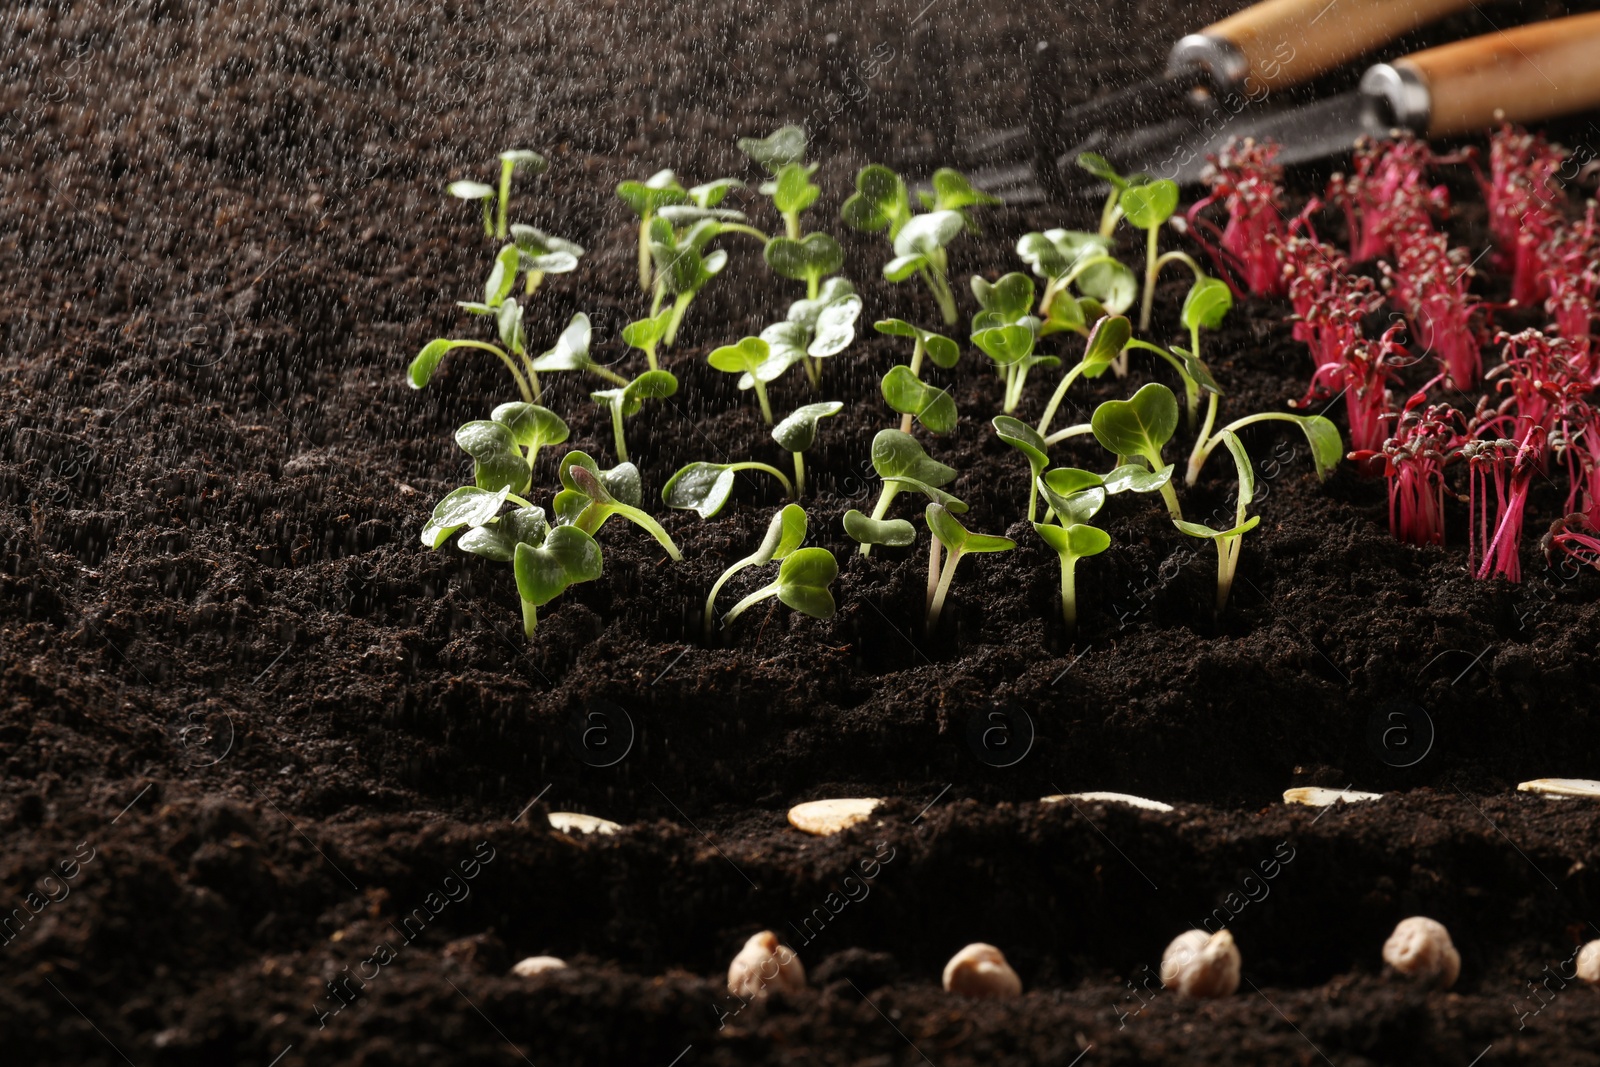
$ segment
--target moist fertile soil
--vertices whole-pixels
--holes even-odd
[[[1059,623],[1058,566],[1025,523],[1026,465],[991,433],[1000,384],[975,353],[933,378],[957,398],[960,427],[926,445],[956,469],[971,529],[1014,537],[1017,551],[963,562],[939,632],[922,633],[923,551],[854,552],[838,516],[876,498],[868,442],[893,421],[876,388],[905,347],[870,330],[873,318],[938,319],[927,292],[881,281],[885,242],[846,231],[836,212],[863,163],[977,165],[961,146],[1022,121],[1029,56],[1046,40],[1071,57],[1070,101],[1154,71],[1171,41],[1232,5],[893,3],[482,4],[65,0],[14,6],[1,17],[0,301],[0,761],[1,1030],[8,1062],[98,1064],[1312,1064],[1600,1063],[1600,996],[1569,977],[1575,947],[1600,933],[1596,804],[1516,794],[1529,777],[1597,777],[1596,575],[1546,567],[1537,540],[1563,509],[1564,483],[1535,488],[1519,586],[1467,575],[1464,506],[1450,505],[1445,548],[1403,547],[1388,535],[1385,487],[1345,466],[1321,485],[1294,430],[1252,428],[1261,526],[1247,538],[1231,607],[1214,617],[1215,554],[1177,534],[1153,501],[1118,498],[1102,513],[1114,547],[1079,566],[1080,630],[1073,640]],[[769,480],[747,479],[714,521],[659,507],[660,486],[691,460],[782,460],[750,398],[705,364],[706,352],[777,321],[797,293],[740,237],[665,361],[682,388],[627,427],[650,506],[685,552],[681,564],[620,521],[604,530],[605,574],[544,607],[535,640],[523,640],[511,568],[417,542],[434,501],[471,477],[451,431],[515,395],[496,361],[456,353],[424,392],[406,386],[405,364],[433,336],[481,336],[453,302],[478,294],[494,248],[445,182],[488,178],[503,147],[545,152],[550,172],[519,180],[512,214],[586,246],[580,271],[549,279],[528,312],[538,349],[579,309],[595,320],[597,359],[624,366],[619,329],[648,310],[635,268],[636,223],[612,189],[667,166],[691,180],[759,177],[733,144],[788,121],[808,125],[824,195],[805,221],[839,236],[866,306],[859,340],[827,364],[820,396],[796,372],[772,388],[777,412],[824,397],[846,401],[808,456],[810,539],[841,560],[831,620],[763,606],[708,643],[698,613],[715,576],[754,548],[781,496]],[[1245,301],[1203,343],[1232,418],[1302,396],[1312,367],[1279,301]],[[1164,945],[1184,928],[1225,923],[1244,955],[1240,993],[1215,1002],[1182,1002],[1152,977]],[[952,273],[967,316],[966,276],[1016,271],[1015,238],[1046,226],[1093,226],[1093,206],[992,209],[954,246]],[[1456,989],[1430,993],[1383,972],[1378,950],[1397,920],[1416,913],[1445,922],[1464,958]],[[727,961],[763,927],[799,950],[811,988],[742,1008],[723,986]],[[943,961],[973,940],[1001,947],[1029,990],[1015,1002],[959,1001],[938,986]],[[572,446],[609,458],[611,430],[576,375],[546,375],[546,402],[572,425]],[[888,798],[868,822],[824,840],[786,826],[790,805],[828,795]],[[1539,3],[1472,11],[1400,42],[1397,51],[1589,7]],[[1386,792],[1382,802],[1323,811],[1283,806],[1282,790],[1305,783]],[[1131,377],[1079,383],[1058,426],[1165,373],[1136,360]],[[1470,173],[1454,170],[1452,235],[1476,254],[1488,241]],[[1192,516],[1224,507],[1234,478],[1224,454],[1183,498]],[[1089,789],[1145,794],[1176,805],[1170,813],[1039,797]],[[548,811],[583,811],[625,824],[609,838],[554,832]],[[1153,340],[1179,343],[1180,278],[1158,290]],[[509,966],[537,953],[566,958],[568,970],[524,980]],[[1055,375],[1039,370],[1017,415],[1036,420]],[[1054,462],[1103,468],[1098,447],[1076,438]],[[733,200],[769,232],[780,223],[752,191]],[[747,570],[723,591],[725,605],[771,579]],[[1290,175],[1297,197],[1321,188],[1325,165]],[[548,449],[533,496],[547,505],[558,449]],[[1592,114],[1550,128],[1584,145]],[[1506,280],[1485,269],[1479,291],[1503,300]]]

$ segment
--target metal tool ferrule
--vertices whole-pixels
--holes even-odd
[[[1431,114],[1431,95],[1427,86],[1417,71],[1404,63],[1394,64],[1379,63],[1369,68],[1362,77],[1359,88],[1364,101],[1364,119],[1368,128],[1402,128],[1421,134],[1428,130]]]
[[[1169,54],[1166,71],[1168,77],[1180,77],[1187,74],[1204,73],[1218,94],[1241,89],[1250,71],[1249,61],[1240,49],[1226,39],[1202,33],[1186,35],[1175,44]]]

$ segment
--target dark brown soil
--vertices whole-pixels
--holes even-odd
[[[1079,567],[1082,628],[1073,643],[1059,625],[1056,565],[1026,526],[1024,463],[989,431],[1000,388],[975,356],[947,376],[963,421],[929,450],[957,468],[972,528],[1016,537],[1017,552],[965,562],[939,634],[920,631],[925,559],[907,550],[854,554],[837,516],[877,494],[866,446],[889,420],[875,382],[902,352],[870,331],[827,367],[823,393],[848,403],[807,457],[813,540],[841,559],[833,620],[756,610],[715,647],[699,639],[700,603],[718,572],[752,548],[779,499],[772,486],[746,482],[718,520],[664,513],[684,563],[618,522],[605,530],[606,574],[544,608],[536,641],[523,641],[510,569],[416,542],[433,501],[470,475],[449,433],[510,395],[496,364],[456,356],[425,393],[405,386],[404,365],[430,337],[470,329],[452,303],[478,290],[491,250],[444,182],[485,175],[501,147],[537,147],[554,165],[519,188],[516,214],[588,246],[581,271],[547,283],[529,329],[544,344],[577,309],[594,318],[603,359],[621,358],[618,329],[646,309],[634,277],[634,225],[612,187],[667,165],[696,180],[752,174],[732,142],[791,120],[810,125],[824,198],[808,222],[839,234],[871,318],[936,319],[926,293],[878,281],[883,242],[846,234],[835,213],[863,162],[955,159],[974,135],[1022,121],[1026,56],[1039,40],[1064,41],[1080,62],[1077,97],[1145,73],[1173,38],[1230,5],[1108,4],[1078,13],[970,3],[651,6],[131,0],[128,4],[35,3],[0,16],[1,337],[0,534],[0,912],[39,913],[1,935],[0,1034],[18,1064],[693,1063],[1597,1063],[1596,994],[1552,977],[1599,928],[1595,805],[1516,796],[1524,778],[1598,775],[1597,577],[1546,569],[1535,541],[1563,504],[1553,485],[1534,494],[1521,586],[1469,578],[1458,509],[1444,549],[1414,550],[1389,538],[1383,486],[1346,469],[1317,485],[1301,440],[1263,429],[1247,435],[1264,488],[1231,608],[1213,619],[1214,565],[1143,499],[1107,507],[1113,549]],[[731,267],[694,306],[670,366],[682,391],[628,428],[649,495],[686,461],[779,457],[749,399],[704,365],[705,352],[779,318],[796,287],[773,281],[750,242],[730,240]],[[1206,352],[1235,416],[1298,398],[1311,368],[1276,302],[1240,306]],[[1196,1005],[1142,986],[1169,938],[1223,909],[1242,949],[1246,984],[1227,1001]],[[1420,912],[1447,923],[1465,960],[1456,991],[1425,994],[1381,973],[1378,947],[1396,920]],[[744,938],[764,926],[791,940],[812,974],[812,991],[735,1012],[720,975]],[[976,939],[1000,945],[1031,992],[1010,1005],[958,1003],[937,985],[943,960]],[[1010,247],[1023,231],[1091,220],[1041,207],[994,211],[954,255],[957,280],[1019,269]],[[890,796],[875,822],[823,841],[784,826],[790,804],[828,795]],[[546,400],[574,426],[573,446],[607,456],[611,433],[581,381],[551,375]],[[1140,793],[1178,804],[1171,815],[1034,803],[1041,795],[1095,788]],[[1391,791],[1382,803],[1321,814],[1280,804],[1297,783]],[[1527,3],[1459,17],[1408,46],[1564,11]],[[549,810],[589,811],[629,825],[614,839],[575,839],[546,829]],[[1138,363],[1132,380],[1074,387],[1072,421],[1152,375]],[[1226,465],[1216,460],[1184,503],[1203,516],[1226,499]],[[574,966],[545,980],[516,979],[509,963],[547,952]],[[1461,243],[1483,247],[1482,209],[1465,202],[1452,224]],[[1182,286],[1161,288],[1156,339],[1169,341]],[[797,373],[773,390],[779,412],[813,399]],[[1021,762],[979,740],[997,711]],[[1057,461],[1100,465],[1093,446],[1064,446]],[[1051,386],[1041,371],[1020,415],[1036,415]],[[582,731],[591,712],[605,715],[607,747]],[[1580,143],[1589,115],[1553,129]],[[876,856],[871,883],[843,881]]]

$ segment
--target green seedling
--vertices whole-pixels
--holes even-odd
[[[1133,272],[1110,254],[1110,241],[1100,235],[1060,229],[1025,234],[1015,246],[1018,254],[1037,276],[1048,279],[1039,303],[1039,314],[1044,320],[1043,334],[1068,330],[1082,334],[1104,314],[1121,314],[1131,307],[1138,294],[1138,282]],[[1075,297],[1071,291],[1075,285],[1079,295]]]
[[[856,177],[856,192],[843,203],[840,216],[852,228],[862,232],[873,233],[887,231],[887,237],[892,242],[912,215],[911,203],[904,182],[892,169],[879,164],[874,164],[861,168]]]
[[[1260,521],[1260,515],[1247,517],[1247,509],[1253,498],[1254,482],[1253,465],[1240,440],[1235,433],[1225,430],[1220,435],[1234,458],[1238,475],[1235,520],[1233,528],[1223,531],[1217,531],[1207,526],[1175,519],[1175,524],[1180,531],[1193,537],[1212,540],[1218,552],[1218,574],[1215,610],[1219,614],[1225,609],[1238,564],[1244,534],[1256,527]]]
[[[1132,339],[1132,327],[1128,319],[1120,315],[1105,316],[1097,321],[1089,335],[1084,354],[1080,361],[1067,371],[1048,402],[1035,431],[1050,444],[1067,435],[1059,435],[1053,439],[1048,435],[1050,424],[1073,382],[1080,376],[1095,378],[1100,376],[1119,356]]]
[[[916,535],[912,523],[904,519],[875,520],[856,509],[850,509],[844,515],[842,521],[846,534],[862,545],[883,545],[891,547],[905,547],[914,543]]]
[[[1077,155],[1076,162],[1081,169],[1109,183],[1110,192],[1103,206],[1098,236],[1109,239],[1114,232],[1116,224],[1124,215],[1120,200],[1121,194],[1130,184],[1148,181],[1148,176],[1141,174],[1124,177],[1102,156],[1096,153],[1084,152]]]
[[[428,343],[411,362],[408,369],[408,381],[413,389],[422,389],[429,383],[446,355],[455,349],[464,348],[486,351],[495,355],[508,369],[524,402],[533,403],[539,396],[537,368],[526,352],[526,339],[523,330],[523,310],[515,299],[505,299],[495,313],[497,329],[503,347],[491,343],[473,340],[438,338]],[[585,348],[587,344],[587,321],[585,317]]]
[[[657,348],[664,337],[673,313],[669,308],[654,316],[635,321],[623,328],[621,335],[625,344],[645,353],[650,371],[659,370]]]
[[[704,248],[721,230],[722,224],[711,218],[697,222],[680,235],[669,220],[657,214],[648,225],[649,249],[656,270],[654,295],[650,315],[654,317],[661,313],[661,306],[668,295],[674,297],[669,322],[660,340],[669,348],[673,344],[687,308],[704,286],[726,266],[727,253],[719,249],[707,253]]]
[[[805,405],[790,413],[773,428],[772,437],[778,444],[792,455],[795,476],[794,493],[796,500],[803,496],[805,488],[805,470],[803,455],[814,443],[820,419],[838,414],[844,405],[836,400]]]
[[[954,210],[962,215],[965,228],[970,232],[979,232],[968,211],[973,207],[998,206],[1004,203],[1001,199],[974,188],[965,176],[952,168],[938,168],[931,177],[932,190],[919,190],[918,197],[927,212]]]
[[[972,533],[965,529],[950,511],[939,503],[929,503],[925,510],[925,519],[933,536],[930,552],[929,583],[927,610],[927,629],[930,633],[936,628],[958,564],[967,554],[1003,552],[1015,548],[1015,542],[1005,537]],[[948,558],[940,565],[940,546],[948,551]]]
[[[1008,414],[1015,410],[1020,401],[1028,374],[1034,366],[1050,367],[1059,365],[1059,358],[1052,356],[1037,356],[1034,351],[1037,339],[1033,326],[1026,324],[996,326],[981,330],[972,335],[972,342],[995,362],[1005,384],[1002,406],[1002,411]]]
[[[956,513],[964,513],[968,508],[962,501],[941,489],[959,476],[957,471],[930,458],[915,438],[898,430],[886,429],[875,435],[871,448],[871,462],[883,482],[878,500],[870,517],[874,522],[883,520],[896,495],[905,490],[916,491]],[[861,554],[869,554],[871,543],[862,543]]]
[[[1002,202],[972,188],[965,178],[953,170],[943,169],[934,175],[934,192],[920,194],[927,213],[913,216],[904,182],[889,168],[874,164],[862,169],[856,177],[857,192],[842,205],[841,218],[853,228],[868,233],[886,232],[895,255],[884,268],[884,277],[895,283],[917,276],[922,278],[938,304],[946,326],[958,322],[958,311],[949,283],[947,246],[964,229],[973,228],[969,216],[970,208]]]
[[[1187,295],[1181,310],[1181,319],[1184,326],[1190,333],[1190,352],[1198,359],[1201,353],[1200,328],[1217,329],[1226,315],[1232,308],[1234,302],[1232,292],[1228,285],[1218,277],[1197,276]]]
[[[423,544],[435,551],[456,532],[464,530],[456,545],[463,551],[496,561],[514,563],[526,635],[532,638],[537,621],[536,610],[573,583],[599,578],[602,567],[601,553],[591,536],[573,527],[550,528],[543,510],[502,488],[494,492],[476,487],[462,487],[447,495],[436,507],[420,535]],[[513,511],[501,514],[500,509],[508,500],[518,505]]]
[[[677,393],[678,381],[673,374],[660,370],[648,370],[630,382],[616,388],[591,392],[591,398],[609,410],[612,421],[617,458],[624,462],[628,460],[624,431],[624,419],[639,413],[645,399],[661,399]]]
[[[1216,432],[1212,432],[1217,412],[1217,393],[1212,393],[1208,399],[1207,413],[1187,467],[1186,484],[1194,486],[1207,459],[1228,434],[1233,434],[1252,424],[1273,421],[1289,422],[1300,428],[1307,440],[1318,481],[1326,480],[1344,456],[1341,433],[1332,421],[1321,415],[1303,416],[1277,412],[1262,412],[1236,420]]]
[[[739,380],[739,389],[751,389],[758,378],[765,383],[775,380],[796,363],[801,364],[813,389],[820,388],[823,360],[842,351],[855,340],[855,325],[862,308],[861,299],[848,279],[834,276],[824,283],[815,299],[798,300],[791,304],[785,321],[767,326],[759,337],[769,345],[768,361],[759,374],[747,374]]]
[[[482,202],[483,221],[485,236],[493,238],[495,233],[494,216],[494,205],[495,191],[494,187],[483,183],[469,180],[461,180],[450,183],[447,187],[448,194],[461,200]]]
[[[807,528],[807,514],[798,504],[788,504],[774,515],[762,543],[754,553],[734,563],[721,574],[712,587],[705,603],[704,618],[705,635],[709,641],[715,626],[715,600],[720,590],[727,581],[745,567],[764,565],[774,561],[781,562],[798,549],[805,539]]]
[[[764,258],[774,272],[784,277],[806,282],[808,299],[817,299],[824,279],[838,271],[843,265],[844,253],[837,241],[827,234],[818,232],[807,235],[802,239],[778,237],[769,240],[764,251]]]
[[[1092,432],[1102,447],[1120,457],[1137,457],[1146,461],[1151,471],[1160,472],[1166,465],[1160,452],[1176,430],[1178,419],[1177,401],[1169,388],[1158,383],[1150,383],[1141,388],[1128,400],[1113,400],[1102,403],[1091,416]],[[1184,518],[1169,478],[1159,487],[1170,516],[1177,522]]]
[[[1109,548],[1111,541],[1108,534],[1090,523],[1104,504],[1107,493],[1104,479],[1090,472],[1072,468],[1057,468],[1036,479],[1038,488],[1048,499],[1055,524],[1033,522],[1034,530],[1059,557],[1061,566],[1061,593],[1064,621],[1069,633],[1075,632],[1077,619],[1075,583],[1075,567],[1080,558],[1098,554]]]
[[[1031,523],[1035,520],[1037,512],[1037,480],[1049,461],[1046,442],[1033,428],[1010,416],[997,416],[992,421],[993,427],[1002,441],[1021,452],[1029,464],[1029,481],[1030,491],[1027,518]]]
[[[532,296],[547,274],[567,273],[576,269],[585,249],[573,242],[550,235],[532,226],[516,224],[510,227],[512,243],[509,247],[517,251],[517,266],[524,274],[524,294]]]
[[[881,380],[880,387],[883,397],[890,408],[906,417],[913,417],[932,433],[943,434],[953,430],[957,422],[957,410],[953,399],[946,390],[923,382],[907,366],[895,366]]]
[[[1155,287],[1160,266],[1158,242],[1160,229],[1177,208],[1180,190],[1174,181],[1164,179],[1135,184],[1131,183],[1120,192],[1119,202],[1122,212],[1129,223],[1147,233],[1146,266],[1139,329],[1143,332],[1149,329]]]
[[[775,207],[784,219],[787,238],[798,241],[802,236],[800,214],[814,203],[820,194],[820,188],[809,180],[818,168],[818,164],[805,164],[806,135],[802,127],[790,125],[782,127],[765,138],[741,138],[736,142],[740,151],[766,169],[773,178],[760,186],[760,192],[772,198]]]
[[[942,403],[936,396],[916,395],[905,385],[898,383],[894,386],[895,397],[891,397],[891,378],[901,371],[908,371],[909,377],[921,385],[920,372],[925,355],[942,369],[952,369],[959,361],[960,349],[956,342],[945,336],[925,330],[901,319],[885,319],[875,323],[875,330],[886,335],[913,338],[914,344],[909,367],[895,367],[883,378],[882,387],[885,398],[893,409],[902,413],[901,432],[910,433],[914,416],[933,432],[943,433],[921,417],[923,412],[936,408],[933,417],[940,424],[946,421],[942,416]],[[949,399],[948,426],[954,427],[956,413],[953,400]],[[904,398],[905,407],[896,406],[896,398]],[[948,392],[936,390],[948,399]],[[919,406],[917,402],[924,399],[928,401]]]
[[[559,463],[558,472],[563,488],[555,497],[554,506],[558,524],[575,526],[594,536],[614,514],[638,525],[658,541],[674,561],[682,560],[681,554],[664,528],[642,509],[642,488],[638,470],[633,464],[624,462],[609,471],[602,471],[592,457],[580,451],[570,451]]]
[[[494,520],[501,508],[512,495],[509,488],[490,490],[474,486],[466,486],[454,490],[439,501],[420,534],[421,543],[434,551],[459,530],[479,527]],[[525,500],[522,505],[531,507]]]
[[[507,427],[512,434],[517,448],[526,450],[525,461],[530,472],[534,469],[539,450],[544,446],[566,442],[570,434],[568,425],[553,412],[538,405],[522,402],[509,402],[497,406],[491,413],[491,420]]]
[[[590,354],[591,324],[586,314],[580,312],[574,314],[553,347],[531,362],[531,370],[542,373],[571,371],[588,372],[624,388],[630,384],[626,378],[594,362]]]
[[[474,181],[456,181],[447,186],[448,193],[458,199],[482,201],[485,236],[506,239],[508,231],[508,217],[512,174],[521,165],[537,175],[548,169],[548,163],[543,156],[529,150],[509,150],[498,154],[501,167],[498,194],[494,187]]]
[[[730,626],[737,617],[753,605],[774,596],[790,608],[815,618],[828,619],[835,613],[836,605],[828,587],[838,574],[837,562],[830,551],[820,548],[801,548],[788,555],[781,564],[775,581],[741,600],[723,618],[724,627]]]
[[[525,493],[531,481],[531,471],[511,429],[497,420],[479,420],[464,424],[456,431],[455,442],[473,458],[474,484],[479,488],[495,491],[504,488],[513,493]]]
[[[769,427],[774,422],[765,384],[781,375],[788,365],[777,366],[770,358],[772,354],[768,342],[758,337],[745,337],[735,344],[722,346],[712,351],[706,359],[713,368],[725,373],[742,375],[740,385],[747,378],[755,393],[764,420]]]
[[[903,225],[893,240],[894,257],[883,268],[884,278],[897,284],[913,277],[921,277],[938,304],[945,325],[954,325],[958,320],[958,310],[948,280],[948,255],[946,247],[962,230],[965,224],[965,217],[957,211],[938,211],[933,213],[914,216]]]
[[[638,242],[638,260],[641,289],[650,290],[653,279],[651,249],[651,223],[662,206],[688,204],[691,198],[670,169],[663,169],[644,181],[631,180],[620,183],[616,189],[617,194],[640,218]]]
[[[688,464],[675,473],[663,487],[662,498],[667,507],[677,510],[695,510],[702,518],[709,519],[718,514],[730,498],[738,472],[748,470],[759,471],[773,475],[782,485],[786,494],[792,499],[796,498],[795,487],[783,472],[767,464],[752,461],[721,464],[701,461]]]
[[[573,584],[597,579],[603,571],[603,558],[600,548],[591,535],[574,526],[558,526],[550,531],[542,544],[536,547],[523,542],[517,545],[513,563],[522,611],[525,634],[531,638],[537,625],[537,610]]]
[[[1058,357],[1035,354],[1035,350],[1042,333],[1042,322],[1031,313],[1034,288],[1032,280],[1025,275],[1013,271],[992,284],[976,274],[970,280],[971,289],[982,310],[973,317],[972,342],[993,359],[1004,384],[1003,412],[1010,413],[1019,404],[1030,370],[1036,366],[1052,367],[1059,365]]]
[[[508,216],[513,172],[521,165],[536,175],[548,170],[548,163],[544,157],[530,150],[508,150],[500,153],[499,158],[501,165],[498,202],[498,212],[495,236],[503,240],[508,234]]]

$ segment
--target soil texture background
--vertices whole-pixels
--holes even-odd
[[[838,519],[877,495],[867,446],[892,417],[876,382],[906,352],[869,328],[878,317],[938,321],[927,292],[882,281],[885,241],[849,232],[836,214],[860,165],[971,165],[967,144],[1023,121],[1029,56],[1046,40],[1070,60],[1066,99],[1081,99],[1159,68],[1169,43],[1233,6],[1110,2],[1074,10],[972,2],[654,5],[66,0],[20,4],[0,16],[0,628],[0,915],[23,909],[0,943],[0,1035],[13,1062],[146,1065],[485,1064],[1473,1064],[1600,1064],[1600,994],[1552,977],[1600,927],[1597,807],[1515,794],[1529,777],[1600,777],[1599,576],[1547,567],[1536,540],[1562,510],[1564,484],[1534,490],[1520,586],[1467,575],[1465,508],[1451,505],[1445,548],[1403,547],[1388,535],[1385,487],[1346,466],[1318,484],[1302,437],[1253,427],[1261,526],[1247,538],[1232,605],[1214,618],[1215,553],[1178,535],[1156,504],[1119,498],[1102,513],[1114,547],[1080,565],[1077,639],[1060,626],[1058,565],[1025,523],[1026,465],[990,429],[1001,385],[975,352],[933,379],[956,397],[961,425],[927,448],[957,470],[969,528],[1014,537],[1017,551],[963,563],[939,632],[922,633],[926,548],[856,554]],[[780,319],[799,287],[770,274],[753,240],[724,236],[731,264],[693,306],[666,364],[682,388],[627,427],[648,502],[686,555],[678,564],[631,526],[604,530],[605,574],[542,608],[536,640],[523,640],[511,568],[417,542],[434,502],[472,475],[451,431],[515,395],[496,361],[454,354],[425,392],[407,387],[406,363],[432,337],[481,335],[454,302],[477,297],[495,248],[446,182],[490,178],[500,149],[538,149],[551,170],[517,183],[512,215],[586,246],[579,271],[549,278],[528,311],[532,348],[546,348],[575,310],[595,321],[596,358],[631,372],[619,330],[649,308],[636,278],[636,224],[614,186],[670,166],[686,181],[760,177],[733,145],[790,121],[807,125],[823,195],[805,221],[838,237],[866,306],[856,344],[827,363],[820,396],[795,372],[773,387],[773,409],[843,399],[807,459],[811,539],[841,561],[832,620],[762,607],[707,643],[699,612],[715,576],[755,547],[781,495],[750,479],[713,521],[659,506],[664,481],[691,460],[782,462],[754,404],[703,357]],[[1205,345],[1230,416],[1287,408],[1313,369],[1280,301],[1244,301]],[[1183,1003],[1150,976],[1170,938],[1222,911],[1243,952],[1245,984],[1222,1002]],[[1015,239],[1047,226],[1093,228],[1096,207],[996,208],[952,248],[952,280],[968,317],[967,276],[1021,270]],[[1415,913],[1446,923],[1465,961],[1455,991],[1426,993],[1383,973],[1378,950],[1395,921]],[[798,948],[812,988],[739,1009],[722,976],[745,937],[766,927]],[[943,961],[972,940],[1000,946],[1030,992],[1005,1004],[958,1001],[938,987]],[[791,804],[826,796],[887,797],[870,821],[826,840],[798,835],[783,819]],[[546,375],[546,402],[573,426],[572,447],[610,457],[611,426],[574,375]],[[1399,42],[1392,52],[1589,7],[1527,2],[1468,12]],[[1058,417],[1072,422],[1164,373],[1136,361],[1131,379],[1079,383]],[[1321,811],[1283,806],[1283,789],[1309,784],[1386,792],[1380,803]],[[1456,170],[1452,238],[1478,251],[1488,233],[1469,171]],[[1140,794],[1176,805],[1167,814],[1038,798],[1091,789]],[[1225,503],[1233,476],[1222,454],[1183,500],[1202,517]],[[615,837],[574,837],[548,828],[549,811],[583,811],[625,824]],[[1183,281],[1167,276],[1150,340],[1178,343]],[[569,969],[530,981],[509,966],[537,953],[566,958]],[[1105,457],[1081,437],[1054,452],[1055,463],[1100,468]],[[1550,127],[1572,147],[1600,142],[1589,114]],[[1017,416],[1036,420],[1055,378],[1038,370]],[[730,200],[770,232],[782,225],[753,190]],[[558,446],[542,455],[534,502],[548,506]],[[1321,188],[1324,165],[1290,175],[1297,197]],[[752,569],[728,585],[726,604],[766,582]],[[1503,300],[1507,280],[1485,271],[1480,292]]]

